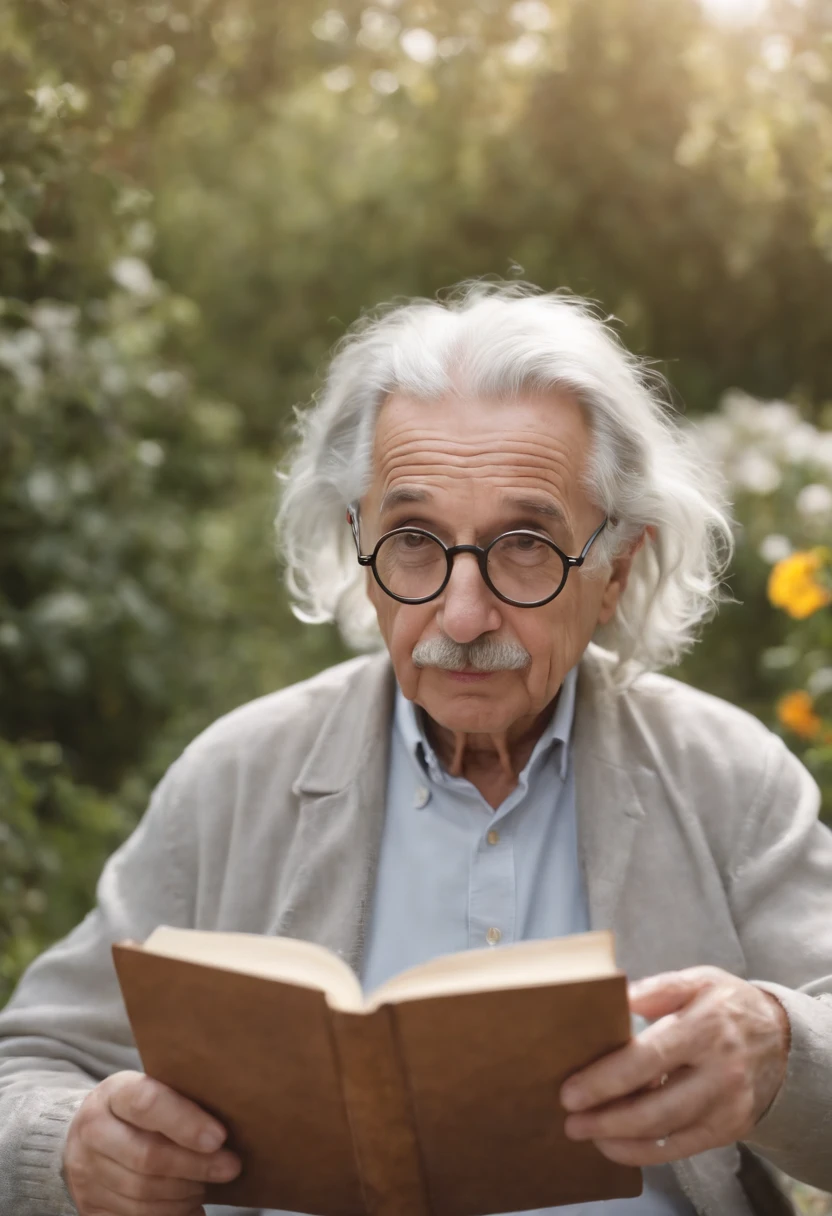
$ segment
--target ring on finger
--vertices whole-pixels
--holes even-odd
[[[661,1148],[665,1148],[670,1138],[670,1133],[656,1140],[656,1147]],[[667,1084],[669,1077],[667,1073],[662,1073],[659,1084],[663,1087]]]

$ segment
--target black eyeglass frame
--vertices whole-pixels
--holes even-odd
[[[347,509],[347,520],[351,527],[359,565],[371,568],[377,583],[386,594],[398,602],[410,605],[418,605],[430,602],[440,596],[449,582],[455,557],[459,553],[471,553],[476,557],[482,577],[490,591],[501,601],[514,607],[535,608],[548,604],[561,593],[566,584],[570,570],[583,565],[594,542],[611,521],[607,516],[595,530],[577,557],[568,556],[551,540],[543,534],[527,529],[512,530],[498,535],[487,546],[467,545],[448,546],[438,537],[423,528],[405,527],[393,529],[380,537],[370,555],[362,555],[360,546],[358,502],[352,502]],[[487,570],[488,555],[492,548],[509,536],[528,536],[547,544],[561,559],[563,567],[563,578],[552,594],[540,600],[529,602],[516,601],[502,594],[493,584]],[[376,559],[381,547],[390,537],[404,533],[421,535],[439,544],[446,556],[446,574],[439,588],[428,596],[413,599],[394,594],[383,582],[377,572]]]

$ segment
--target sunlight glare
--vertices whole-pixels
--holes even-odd
[[[743,25],[750,24],[760,19],[767,7],[766,0],[701,0],[704,11],[714,20],[734,25]]]

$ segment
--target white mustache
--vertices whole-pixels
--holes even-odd
[[[484,637],[469,643],[458,643],[443,635],[417,643],[412,652],[412,659],[417,668],[434,667],[451,671],[474,670],[482,672],[493,672],[507,670],[522,670],[531,664],[531,655],[523,646],[516,642],[491,639]]]

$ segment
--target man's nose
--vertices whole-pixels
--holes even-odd
[[[497,600],[483,579],[476,557],[469,553],[458,553],[455,557],[449,581],[440,599],[440,606],[437,614],[440,627],[447,636],[460,643],[470,642],[485,633],[497,630],[502,622]]]

